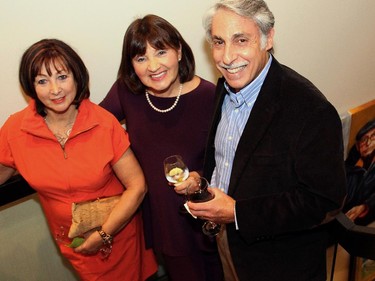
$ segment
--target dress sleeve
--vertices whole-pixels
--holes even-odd
[[[125,116],[123,111],[122,108],[120,99],[121,91],[123,87],[120,87],[121,82],[118,79],[113,85],[110,90],[107,94],[106,96],[99,105],[104,108],[110,112],[116,117],[118,121],[121,121],[125,119]]]
[[[130,146],[130,143],[127,131],[121,125],[117,120],[113,119],[113,132],[112,136],[113,154],[114,156],[111,162],[112,166],[113,165],[117,162]]]
[[[10,167],[15,168],[15,165],[12,153],[9,144],[8,140],[10,124],[9,126],[8,122],[9,124],[8,120],[0,129],[0,163],[6,166]]]

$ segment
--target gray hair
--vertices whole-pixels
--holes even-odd
[[[273,14],[269,9],[266,3],[262,0],[221,0],[215,4],[207,11],[203,19],[203,26],[205,30],[206,34],[206,38],[211,44],[212,40],[212,19],[216,12],[220,9],[225,9],[233,12],[239,15],[247,18],[254,21],[257,25],[259,29],[261,36],[261,48],[265,48],[267,41],[267,37],[271,29],[274,27],[275,21]]]

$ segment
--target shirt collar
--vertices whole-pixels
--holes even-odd
[[[235,93],[232,91],[226,81],[225,80],[224,85],[226,89],[229,96],[230,100],[235,106],[236,107],[241,107],[244,102],[247,106],[251,106],[260,91],[260,89],[266,77],[272,62],[272,55],[269,55],[269,57],[268,61],[263,69],[257,77],[250,83],[239,91],[240,92]]]
[[[45,124],[43,117],[36,113],[36,103],[34,99],[30,99],[28,107],[25,110],[25,115],[22,121],[21,127],[20,129],[31,134],[42,137],[47,138],[51,138],[51,132]],[[83,99],[80,104],[78,110],[78,114],[74,125],[75,129],[70,136],[70,138],[74,137],[76,133],[86,131],[98,125],[102,121],[98,118],[98,114],[95,114],[96,111],[92,109],[92,102],[88,99]]]

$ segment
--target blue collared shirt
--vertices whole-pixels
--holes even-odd
[[[220,120],[215,138],[215,161],[216,165],[211,180],[211,186],[217,187],[226,193],[228,193],[229,183],[234,159],[237,146],[254,104],[259,94],[261,88],[266,77],[272,61],[272,56],[270,55],[267,64],[258,76],[248,85],[236,93],[232,92],[225,81],[224,85],[228,93],[225,97],[222,107],[222,115]],[[239,229],[236,214],[236,207],[234,206],[235,225],[237,230]]]
[[[227,91],[222,107],[222,115],[220,120],[215,138],[215,160],[216,166],[213,173],[211,181],[211,186],[220,188],[223,192],[227,193],[228,191],[231,172],[234,158],[238,143],[242,134],[249,117],[254,104],[259,94],[261,88],[266,77],[272,61],[272,56],[270,55],[267,64],[258,76],[248,85],[236,93],[232,92],[225,81],[224,85]]]

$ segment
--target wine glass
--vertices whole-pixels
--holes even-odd
[[[189,170],[188,168],[182,159],[183,158],[179,155],[173,155],[166,158],[163,163],[164,167],[164,170],[167,181],[171,183],[175,186],[179,185],[180,184],[188,178],[189,174]],[[181,205],[179,209],[180,214],[181,213],[187,213],[187,211],[184,205]],[[186,193],[185,195],[185,202],[186,200]]]
[[[175,185],[175,186],[182,183],[184,181],[188,178],[189,174],[189,170],[185,163],[183,161],[181,156],[179,155],[174,155],[167,157],[164,161],[164,170],[167,181]]]
[[[209,187],[208,181],[204,177],[200,177],[199,180],[199,185],[197,190],[189,190],[187,197],[188,200],[195,203],[199,203],[206,202],[213,199],[214,195],[208,191],[208,185]],[[220,231],[221,227],[221,225],[211,221],[207,221],[202,225],[202,230],[204,234],[211,237],[215,237]]]

